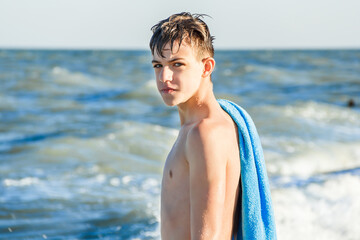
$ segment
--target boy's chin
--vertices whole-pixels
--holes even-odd
[[[170,106],[171,107],[176,106],[178,105],[174,102],[164,101],[165,105]]]
[[[163,100],[164,104],[171,107],[176,106],[180,103],[178,102],[174,99],[169,100],[171,99],[164,99],[163,97]]]

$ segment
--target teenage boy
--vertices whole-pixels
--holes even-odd
[[[150,41],[150,46],[153,58],[152,63],[155,72],[157,87],[166,105],[171,106],[177,106],[179,114],[181,127],[177,138],[165,162],[161,190],[161,234],[162,240],[183,240],[190,239],[195,240],[204,239],[231,240],[237,232],[238,221],[238,206],[241,200],[240,170],[239,139],[237,125],[229,115],[222,109],[214,95],[211,74],[215,67],[213,39],[206,24],[202,20],[202,15],[196,15],[188,13],[179,13],[161,21],[152,28],[153,35]]]

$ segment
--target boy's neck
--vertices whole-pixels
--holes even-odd
[[[180,120],[181,127],[182,126],[191,124],[196,123],[209,116],[211,111],[219,106],[213,92],[213,83],[209,80],[207,81],[203,81],[202,84],[204,86],[200,86],[198,91],[187,101],[178,105],[177,104]]]

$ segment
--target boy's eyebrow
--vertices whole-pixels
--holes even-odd
[[[184,58],[175,58],[170,60],[167,62],[171,62],[169,63],[174,62],[180,60],[184,60]],[[160,61],[158,61],[154,59],[153,58],[152,63],[160,63]]]
[[[170,62],[174,62],[180,60],[184,60],[184,58],[175,58],[168,61]]]

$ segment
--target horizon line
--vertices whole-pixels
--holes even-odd
[[[54,46],[52,47],[46,46],[48,47],[36,46],[0,46],[0,50],[33,50],[56,51],[150,51],[150,48],[138,47],[81,47],[77,46],[71,47],[58,47]],[[360,46],[328,46],[326,47],[320,46],[302,47],[296,46],[291,47],[216,47],[214,52],[219,51],[267,51],[300,50],[360,50]]]

